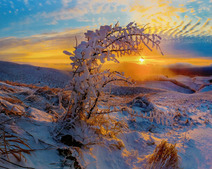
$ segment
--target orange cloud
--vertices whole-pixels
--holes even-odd
[[[79,42],[84,39],[83,38],[82,30],[86,29],[88,28],[80,28],[82,29],[69,30],[63,32],[34,35],[30,37],[22,38],[14,38],[16,37],[4,38],[0,39],[0,59],[6,61],[26,63],[43,66],[59,68],[62,68],[61,65],[66,65],[70,63],[70,59],[65,55],[63,54],[63,50],[74,50],[75,45],[76,47],[76,42],[75,38],[76,36]]]

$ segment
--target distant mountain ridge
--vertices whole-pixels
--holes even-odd
[[[180,68],[174,67],[169,67],[169,71],[170,70],[176,74],[179,75],[185,75],[193,77],[196,76],[211,76],[212,74],[212,66],[207,66],[205,67],[196,67],[184,68],[178,67]]]

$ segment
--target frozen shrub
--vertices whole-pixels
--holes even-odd
[[[147,34],[144,27],[139,27],[136,23],[132,22],[125,27],[120,27],[118,23],[114,26],[105,25],[94,31],[88,31],[85,34],[86,41],[82,41],[78,46],[77,44],[73,53],[64,50],[65,54],[70,56],[72,68],[72,80],[68,88],[64,89],[71,91],[71,95],[69,99],[67,110],[59,120],[58,130],[54,133],[56,136],[63,135],[68,131],[71,136],[66,137],[68,141],[72,140],[77,137],[76,141],[80,141],[84,145],[91,145],[96,142],[105,144],[106,140],[111,142],[107,145],[110,149],[121,149],[124,145],[116,136],[120,131],[124,129],[124,124],[112,118],[107,114],[116,112],[122,109],[121,101],[110,96],[104,89],[111,83],[116,85],[120,82],[125,82],[130,85],[130,79],[125,77],[124,74],[116,71],[104,70],[101,69],[103,64],[107,61],[112,61],[118,63],[118,56],[131,55],[135,54],[139,56],[141,51],[145,48],[152,50],[151,48],[155,47],[160,50],[159,46],[161,38],[155,34]],[[125,110],[129,112],[131,110],[126,108]]]
[[[82,41],[80,44],[75,47],[75,51],[72,53],[64,50],[64,54],[69,55],[72,61],[73,77],[72,81],[70,85],[70,90],[72,90],[71,98],[69,102],[69,107],[67,111],[62,120],[72,119],[80,119],[86,117],[88,120],[91,116],[95,116],[97,114],[106,114],[110,113],[112,108],[111,105],[101,104],[104,102],[106,94],[103,90],[107,84],[115,82],[125,82],[130,83],[130,80],[124,76],[124,74],[116,71],[112,71],[108,70],[102,71],[101,68],[103,64],[107,61],[119,62],[116,57],[127,55],[138,54],[145,48],[152,50],[151,48],[155,47],[160,50],[159,44],[161,39],[158,35],[154,34],[147,34],[144,27],[139,27],[136,23],[132,22],[125,27],[120,27],[118,23],[114,26],[110,26],[106,25],[95,31],[88,31],[85,34],[86,41]],[[99,107],[105,107],[103,108],[99,109]]]

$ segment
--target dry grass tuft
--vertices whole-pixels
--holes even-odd
[[[45,87],[41,87],[37,89],[35,93],[38,94],[44,94],[44,93],[49,95],[53,95],[58,94],[56,93],[60,91],[60,89],[55,88],[51,88],[47,86],[43,86]]]
[[[13,104],[18,104],[23,105],[23,102],[17,98],[3,97],[0,96],[0,98],[9,102]]]
[[[128,128],[127,124],[123,121],[118,121],[115,119],[109,117],[111,116],[107,115],[108,116],[102,115],[96,115],[94,118],[93,116],[89,119],[85,119],[87,124],[94,130],[96,134],[100,136],[104,136],[108,138],[116,138],[118,134],[120,134],[123,130],[124,129]]]
[[[171,144],[164,140],[162,140],[162,142],[158,145],[156,147],[153,153],[148,159],[148,163],[146,167],[146,169],[179,169],[180,158],[177,153],[176,145]]]
[[[12,115],[22,117],[22,116],[27,117],[31,117],[29,116],[28,116],[26,112],[20,111],[16,111],[14,105],[10,110],[7,105],[1,102],[0,103],[0,113],[3,113],[8,116]]]
[[[25,160],[23,153],[30,154],[31,149],[30,149],[29,145],[24,141],[26,140],[21,139],[14,135],[10,134],[3,130],[0,133],[0,155],[6,156],[9,161],[9,155],[11,155],[17,159],[19,161],[20,161],[24,158]],[[22,147],[26,147],[26,148],[22,148]],[[27,147],[29,149],[26,149]]]
[[[0,86],[0,90],[10,93],[12,92],[13,94],[15,91],[15,90],[9,87],[5,86]]]
[[[5,83],[13,86],[26,87],[33,89],[38,89],[42,91],[42,92],[45,91],[49,91],[50,90],[55,93],[56,92],[60,91],[60,89],[58,88],[51,88],[47,86],[41,87],[31,84],[26,84],[17,82],[7,81],[2,81]]]
[[[24,87],[28,87],[33,89],[40,88],[36,86],[31,84],[25,84],[17,82],[7,81],[3,81],[4,83],[14,86]]]

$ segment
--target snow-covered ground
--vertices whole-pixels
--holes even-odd
[[[126,124],[122,133],[118,134],[116,139],[122,144],[114,149],[114,140],[108,138],[102,139],[94,144],[89,144],[79,149],[75,147],[79,155],[71,154],[70,158],[74,163],[75,167],[77,166],[75,158],[81,164],[83,168],[94,169],[134,169],[143,168],[146,162],[145,160],[148,155],[153,153],[156,146],[164,139],[171,143],[177,145],[178,153],[181,158],[181,167],[187,169],[207,169],[212,168],[212,97],[212,85],[211,81],[212,77],[196,77],[178,76],[171,79],[166,78],[156,81],[138,83],[135,87],[121,87],[117,86],[112,89],[112,94],[117,97],[123,100],[125,104],[146,118],[132,117],[124,111],[110,114],[111,118],[119,121],[123,120],[123,124]],[[68,146],[53,138],[56,124],[55,120],[65,111],[63,108],[67,103],[69,92],[58,89],[53,89],[46,87],[39,87],[28,85],[18,85],[15,83],[7,83],[0,81],[0,129],[7,131],[20,138],[24,139],[31,149],[31,154],[23,154],[25,158],[19,163],[14,156],[10,156],[10,161],[5,161],[6,157],[2,155],[0,159],[0,168],[13,168],[29,167],[39,169],[70,168],[66,164],[64,157],[64,152],[60,149],[68,149]],[[69,75],[63,72],[51,69],[38,68],[30,66],[21,66],[10,63],[0,62],[1,67],[0,79],[5,80],[14,81],[18,80],[22,83],[33,84],[38,84],[38,80],[43,86],[51,84],[51,87],[64,87],[70,77]],[[93,136],[85,132],[87,138],[84,142],[91,141]]]

